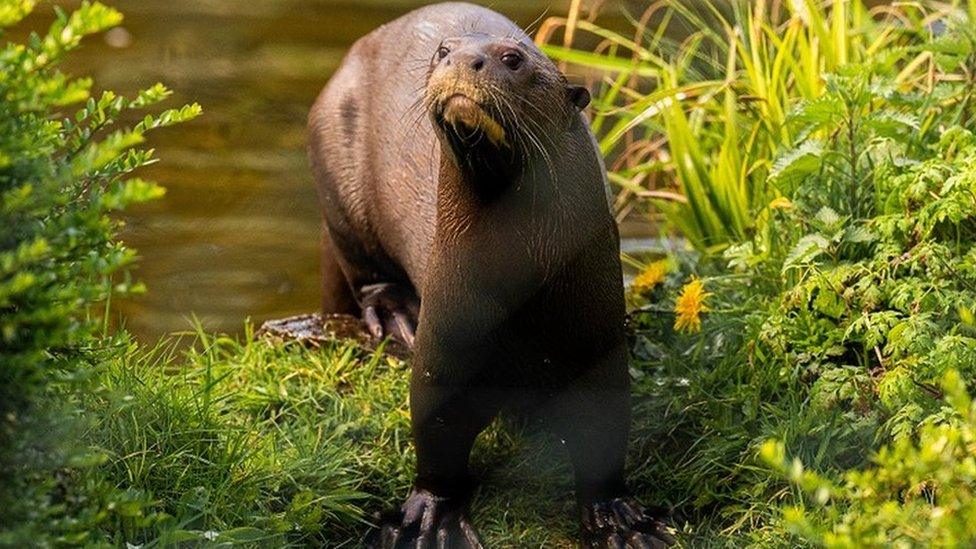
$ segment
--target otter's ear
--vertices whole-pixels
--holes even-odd
[[[580,110],[584,109],[591,102],[591,97],[587,88],[583,86],[569,85],[567,88],[567,94],[570,101],[572,103]]]

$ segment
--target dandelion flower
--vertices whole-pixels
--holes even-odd
[[[668,271],[668,264],[667,260],[659,260],[649,264],[636,276],[631,285],[631,290],[636,294],[643,294],[649,292],[663,282]]]
[[[713,294],[704,291],[703,285],[700,279],[693,277],[682,289],[680,294],[676,301],[674,310],[676,315],[674,329],[679,332],[692,333],[701,331],[701,323],[700,314],[709,310],[704,303],[705,299]]]

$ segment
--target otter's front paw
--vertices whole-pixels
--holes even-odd
[[[582,524],[582,547],[588,549],[646,549],[663,549],[675,543],[675,538],[668,533],[665,524],[649,514],[647,510],[632,498],[623,497],[590,505],[583,509]]]
[[[419,549],[484,549],[477,534],[467,518],[463,503],[451,498],[439,497],[426,490],[414,489],[399,510],[382,518],[380,528],[369,540],[368,547],[376,549],[398,549],[402,548]]]

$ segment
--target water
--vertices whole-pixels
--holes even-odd
[[[117,304],[125,325],[145,341],[190,327],[190,315],[196,315],[208,330],[239,333],[246,319],[261,320],[317,310],[319,303],[318,243],[320,223],[316,197],[304,151],[304,125],[308,108],[352,41],[423,2],[372,0],[358,2],[319,0],[116,0],[111,3],[126,15],[122,30],[88,40],[68,67],[73,74],[91,73],[98,89],[113,89],[126,95],[160,80],[178,92],[166,107],[194,100],[204,105],[205,115],[192,123],[158,132],[149,140],[162,161],[142,174],[161,183],[168,189],[165,199],[135,209],[127,216],[124,240],[141,253],[137,275],[150,288],[147,294]],[[527,26],[549,7],[549,14],[564,13],[569,1],[494,0],[491,6]]]

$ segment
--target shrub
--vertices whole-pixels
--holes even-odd
[[[638,315],[646,383],[659,384],[660,401],[643,401],[643,413],[664,416],[663,425],[643,432],[660,446],[640,476],[647,486],[666,485],[673,502],[730,533],[743,535],[763,544],[791,543],[783,524],[812,542],[853,546],[902,542],[901,536],[915,544],[944,543],[970,531],[962,527],[971,506],[972,479],[967,476],[966,445],[946,448],[940,460],[896,467],[897,459],[930,455],[938,433],[962,441],[956,413],[948,407],[941,379],[957,371],[973,390],[976,326],[973,322],[976,233],[976,140],[970,128],[976,112],[972,99],[976,59],[976,36],[966,23],[918,48],[931,54],[934,63],[967,77],[936,80],[928,90],[904,91],[887,64],[848,65],[825,77],[823,96],[796,104],[787,119],[796,140],[782,150],[769,171],[770,183],[786,194],[770,204],[765,229],[725,250],[722,260],[682,261],[664,284],[649,292]],[[781,454],[793,456],[829,484],[834,503],[825,510],[797,514],[805,499],[756,455],[770,438],[782,442]],[[674,333],[670,304],[691,271],[701,276],[709,307],[699,334],[690,337]],[[919,478],[930,473],[934,484],[963,482],[959,488],[944,488],[946,501],[926,492],[893,509],[899,486],[917,486]],[[885,539],[882,530],[899,519],[911,520]],[[922,522],[926,517],[957,512],[936,525]],[[804,485],[818,495],[826,483]],[[931,529],[913,538],[910,529]]]
[[[846,472],[840,484],[805,469],[799,460],[787,461],[784,448],[772,440],[762,447],[763,458],[803,490],[809,500],[784,509],[785,524],[796,535],[816,545],[831,548],[911,546],[926,547],[971,547],[976,540],[976,499],[973,494],[976,483],[976,458],[972,449],[976,443],[976,409],[959,374],[951,370],[940,384],[947,396],[945,421],[924,425],[915,440],[905,437],[880,450],[868,468]]]
[[[133,171],[153,160],[152,150],[140,149],[145,132],[195,117],[200,111],[196,105],[148,116],[131,128],[111,130],[114,122],[126,111],[143,109],[165,98],[170,93],[159,84],[129,99],[105,91],[97,99],[89,97],[91,79],[69,77],[56,68],[66,53],[77,47],[83,37],[119,23],[121,14],[98,3],[85,2],[71,15],[58,10],[55,21],[44,35],[32,34],[25,44],[8,43],[0,49],[0,510],[0,544],[84,541],[88,527],[103,520],[112,503],[127,498],[107,488],[76,496],[68,486],[68,467],[82,466],[100,459],[79,446],[73,396],[97,362],[112,354],[112,339],[97,339],[106,317],[99,308],[111,294],[138,289],[126,272],[135,255],[115,239],[119,226],[110,213],[163,194],[160,187],[132,176]],[[0,4],[0,28],[8,28],[28,16],[34,5],[33,0],[3,0]]]

